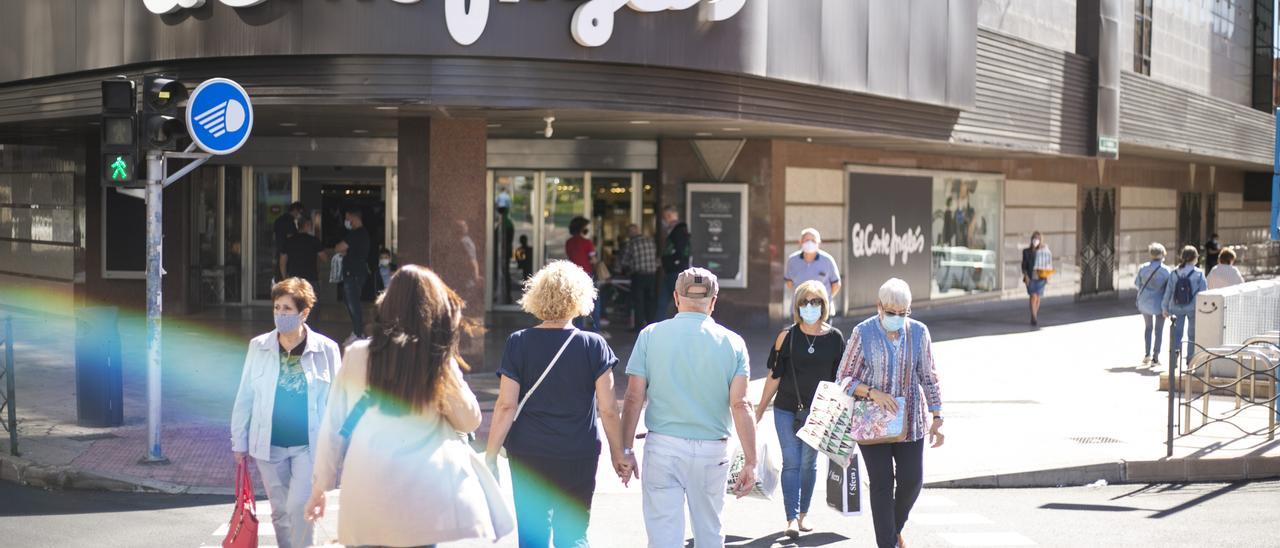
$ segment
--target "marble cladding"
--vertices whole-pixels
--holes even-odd
[[[786,178],[786,187],[785,194],[787,203],[822,203],[843,204],[844,187],[846,178],[843,170],[787,167],[785,172]]]

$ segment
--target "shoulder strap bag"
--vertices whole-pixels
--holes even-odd
[[[1143,292],[1150,282],[1154,276],[1160,268],[1159,266],[1156,266],[1142,285],[1139,290],[1139,295]]]
[[[517,420],[527,402],[557,363],[563,353],[572,340],[573,340],[577,330],[570,330],[570,334],[552,359],[547,367],[519,403],[513,421]]]
[[[791,378],[797,402],[797,409],[794,416],[792,425],[793,431],[798,431],[805,425],[805,416],[807,408],[798,386],[798,371],[796,367],[794,351],[794,337],[795,333],[799,328],[797,323],[792,328],[788,336],[788,348],[789,360],[791,368]]]

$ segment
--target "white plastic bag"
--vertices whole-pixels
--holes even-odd
[[[782,459],[780,447],[775,430],[767,425],[773,425],[772,418],[766,418],[759,423],[767,426],[756,428],[756,447],[757,463],[755,471],[755,487],[746,495],[771,501],[780,484]],[[726,494],[735,494],[734,490],[739,476],[745,465],[745,456],[736,437],[729,442],[735,445],[726,487]]]

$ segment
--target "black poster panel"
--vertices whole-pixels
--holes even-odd
[[[138,277],[134,273],[144,273],[146,268],[146,204],[144,199],[119,193],[114,188],[104,188],[104,261],[105,270],[114,274],[118,277]]]
[[[843,286],[848,293],[848,304],[851,308],[874,306],[879,288],[887,279],[895,277],[905,280],[910,286],[914,300],[928,300],[931,294],[931,246],[927,234],[932,225],[931,208],[933,178],[929,176],[854,173],[849,173],[848,216],[849,228],[848,269]]]
[[[739,184],[711,184],[695,183],[687,186],[687,216],[691,239],[691,265],[708,269],[717,276],[721,287],[746,287],[746,236],[745,207],[747,186]]]

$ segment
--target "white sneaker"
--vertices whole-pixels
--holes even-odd
[[[1151,361],[1151,356],[1144,356],[1143,360],[1143,364],[1145,365],[1150,363]]]

